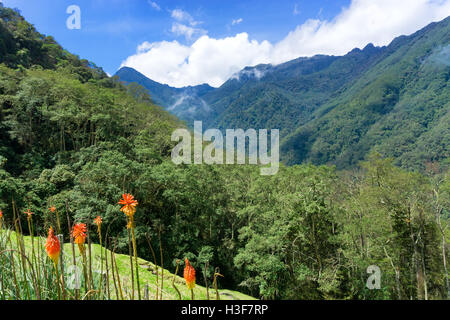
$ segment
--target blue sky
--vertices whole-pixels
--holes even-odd
[[[6,6],[20,9],[25,18],[34,25],[42,33],[53,36],[66,49],[98,64],[110,73],[114,73],[125,59],[136,52],[137,45],[145,41],[152,42],[166,40],[177,40],[183,43],[190,42],[183,36],[178,36],[171,31],[173,19],[170,13],[177,8],[190,14],[195,20],[201,22],[198,27],[208,31],[211,37],[219,38],[246,31],[253,39],[260,40],[278,41],[298,25],[312,17],[322,16],[328,18],[335,16],[343,5],[348,5],[349,0],[288,1],[258,0],[245,1],[235,0],[219,1],[215,0],[183,1],[153,1],[157,7],[151,5],[150,1],[144,0],[2,0]],[[81,30],[70,30],[66,28],[66,21],[69,16],[66,12],[67,7],[74,4],[80,6],[82,26]],[[237,21],[232,25],[233,20]]]
[[[310,1],[236,0],[156,1],[144,0],[0,0],[5,6],[18,8],[27,20],[33,24],[42,33],[53,36],[66,49],[101,66],[110,74],[114,74],[121,65],[131,66],[155,80],[175,86],[193,85],[206,82],[214,86],[218,86],[243,67],[260,63],[279,63],[301,56],[310,56],[318,53],[331,54],[344,54],[355,47],[362,47],[371,41],[377,45],[385,45],[398,35],[413,32],[432,21],[439,20],[450,14],[450,1],[446,0],[433,4],[433,0],[318,0]],[[66,10],[69,5],[78,5],[81,10],[81,30],[69,30],[66,26],[67,15]]]

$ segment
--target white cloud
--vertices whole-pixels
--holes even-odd
[[[180,9],[173,9],[171,13],[171,17],[178,21],[182,22],[186,22],[190,24],[191,26],[195,26],[201,24],[201,22],[196,21],[189,13]]]
[[[151,43],[146,42],[139,46],[137,54],[129,57],[121,66],[128,66],[136,69],[155,81],[177,87],[207,83],[213,86],[219,86],[233,74],[239,71],[244,66],[270,62],[270,53],[273,49],[272,45],[266,41],[261,42],[250,41],[247,33],[240,33],[233,37],[218,39],[211,38],[205,35],[201,37],[190,46],[183,45],[176,41]]]
[[[186,12],[180,9],[174,9],[171,14],[172,18],[173,18],[180,21],[187,20],[189,20],[193,18]]]
[[[265,70],[261,70],[257,68],[253,68],[249,70],[245,69],[240,71],[240,72],[234,74],[229,78],[232,79],[240,80],[241,76],[253,77],[259,80],[260,79],[266,74],[266,71]]]
[[[396,37],[403,34],[410,34],[432,22],[441,20],[450,15],[450,0],[353,0],[350,6],[344,9],[332,20],[311,19],[299,26],[278,43],[272,44],[267,41],[260,42],[249,39],[248,33],[241,33],[231,37],[216,39],[203,35],[191,45],[183,45],[176,41],[166,42],[144,43],[139,46],[136,54],[126,59],[121,65],[135,68],[153,80],[177,87],[207,83],[213,86],[219,86],[242,68],[262,63],[278,64],[302,56],[312,56],[316,54],[325,54],[342,55],[356,47],[361,48],[371,42],[377,45],[387,45]],[[172,11],[172,17],[179,22],[183,21],[193,27],[192,23],[198,23],[186,12],[178,9]],[[195,31],[191,31],[187,25],[172,27],[174,33],[192,37],[196,35]]]
[[[294,6],[293,15],[297,15],[301,13],[300,12],[298,8],[298,4],[295,4]]]
[[[388,45],[395,37],[405,34],[410,34],[425,26],[433,21],[441,20],[450,15],[450,0],[444,0],[353,0],[349,8],[344,8],[334,20],[330,21],[315,19],[309,20],[291,32],[281,41],[277,44],[273,54],[273,63],[280,63],[301,56],[311,56],[318,53],[340,55],[344,54],[356,47],[360,48],[371,42],[377,45]]]
[[[162,10],[161,9],[159,5],[155,2],[150,0],[148,0],[148,2],[152,7],[158,11]]]
[[[171,11],[171,17],[177,21],[172,24],[171,32],[178,36],[184,36],[188,41],[192,40],[193,36],[199,36],[204,35],[208,32],[205,30],[200,28],[196,28],[197,25],[201,24],[201,22],[197,21],[187,12],[180,9],[175,9]]]
[[[232,25],[241,24],[239,23],[243,22],[243,19],[241,18],[236,19],[232,20]]]
[[[178,36],[185,36],[186,40],[191,40],[194,35],[200,34],[202,35],[207,33],[206,30],[202,30],[204,29],[190,27],[180,23],[173,23],[172,25],[171,32]]]

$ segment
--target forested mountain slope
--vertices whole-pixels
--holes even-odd
[[[137,71],[131,68],[123,67],[115,74],[121,81],[132,86],[137,83],[147,89],[149,92],[153,101],[158,105],[163,107],[181,119],[187,121],[187,124],[192,126],[192,122],[196,120],[202,120],[210,113],[210,108],[201,97],[213,89],[213,88],[206,84],[197,86],[178,88],[174,88],[167,85],[164,85],[149,79]]]
[[[191,97],[188,107],[192,112],[188,114],[176,113],[181,119],[187,120],[189,125],[194,120],[204,120],[204,127],[225,128],[279,128],[284,139],[282,145],[282,158],[288,164],[311,162],[317,164],[332,163],[341,168],[349,168],[367,156],[371,150],[376,150],[387,156],[394,157],[397,163],[405,167],[423,169],[426,161],[441,161],[449,156],[449,91],[448,82],[450,66],[449,18],[437,23],[433,23],[412,35],[399,37],[386,47],[375,47],[369,43],[363,50],[355,49],[341,57],[320,55],[309,58],[300,58],[277,66],[267,65],[248,67],[236,74],[219,88],[199,91],[191,95],[186,91],[185,97]],[[169,89],[167,85],[162,89],[154,84],[148,85],[142,76],[137,82],[147,88],[152,96],[159,97]],[[133,78],[119,70],[120,79],[131,82]],[[170,111],[170,101],[166,98],[157,100]],[[196,112],[195,104],[201,112]]]
[[[219,88],[201,86],[181,88],[172,88],[166,85],[162,85],[145,77],[134,69],[125,67],[120,69],[116,74],[121,80],[127,83],[135,82],[148,89],[150,94],[155,101],[184,120],[203,120],[205,126],[223,129],[230,128],[280,128],[284,136],[311,118],[312,111],[337,93],[342,88],[370,66],[376,58],[381,49],[370,44],[363,50],[356,49],[342,57],[318,55],[311,58],[300,58],[277,66],[267,65],[260,65],[253,67],[247,67],[236,74]],[[192,108],[190,114],[183,113],[173,107],[178,97],[184,97],[188,105],[184,109]],[[196,110],[194,106],[205,108]]]
[[[450,17],[441,22],[432,24],[411,36],[397,38],[389,46],[384,49],[376,64],[359,77],[349,88],[334,99],[327,102],[314,112],[312,121],[299,128],[284,141],[282,150],[288,163],[297,163],[307,161],[315,163],[333,163],[342,168],[354,165],[373,150],[396,159],[396,163],[404,167],[424,169],[426,162],[439,161],[449,157],[450,145],[450,89],[449,85],[450,69]]]
[[[369,45],[363,50],[356,49],[342,57],[324,56],[315,56],[311,58],[301,58],[276,66],[267,66],[263,70],[260,66],[245,69],[225,84],[215,92],[210,92],[205,96],[205,100],[211,103],[212,109],[217,112],[217,117],[212,121],[212,125],[222,129],[238,127],[247,128],[280,128],[283,137],[299,126],[309,121],[314,110],[335,96],[364,71],[371,66],[381,49]],[[230,92],[229,87],[240,86],[237,90]]]

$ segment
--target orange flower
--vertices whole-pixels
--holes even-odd
[[[123,206],[120,210],[125,213],[128,217],[132,218],[134,214],[136,211],[136,206],[138,205],[138,201],[135,200],[133,195],[129,194],[123,194],[122,196],[123,200],[122,198],[119,202],[119,204],[123,205]]]
[[[0,221],[3,217],[3,213],[0,209]]]
[[[102,218],[99,216],[98,215],[96,219],[94,219],[94,223],[98,226],[96,227],[100,227],[100,226],[102,223]]]
[[[187,258],[185,260],[186,267],[185,265],[184,274],[184,278],[186,282],[188,289],[194,289],[195,285],[195,270],[190,264]]]
[[[48,210],[53,213],[57,210],[56,209],[54,206],[51,206]]]
[[[31,209],[29,209],[23,213],[27,214],[27,218],[31,218],[31,217],[34,213],[29,210]]]
[[[48,255],[51,260],[57,265],[59,260],[60,250],[60,243],[58,239],[55,235],[53,230],[51,226],[48,233],[47,243],[46,241],[45,247]]]
[[[79,224],[75,224],[73,227],[72,235],[76,244],[81,245],[85,243],[86,234],[87,230],[86,224],[81,223]]]

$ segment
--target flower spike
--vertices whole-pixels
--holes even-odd
[[[192,290],[193,289],[195,288],[195,270],[191,265],[188,259],[186,257],[185,261],[186,267],[185,265],[184,274],[184,278],[186,282],[188,289]]]
[[[60,243],[58,239],[55,235],[52,227],[51,226],[48,232],[48,236],[47,241],[45,245],[46,250],[49,257],[54,263],[56,265],[58,264],[60,252]]]

